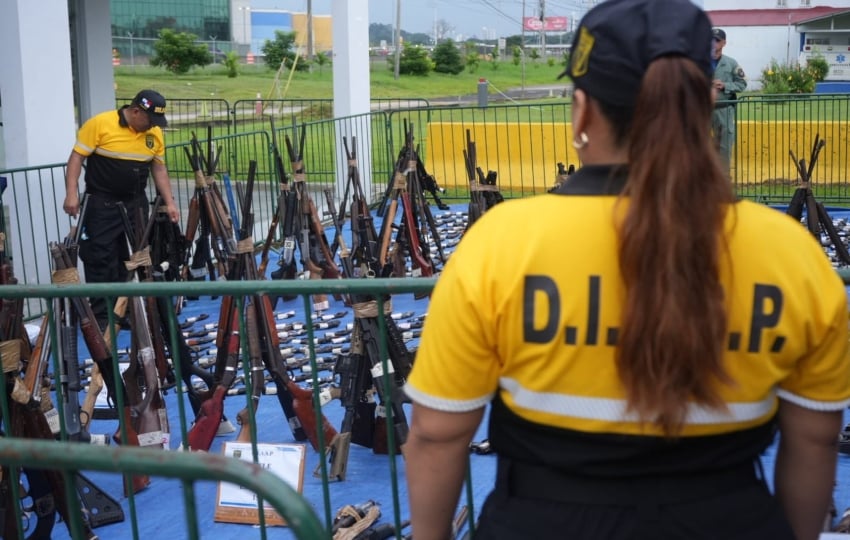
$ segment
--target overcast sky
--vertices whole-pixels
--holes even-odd
[[[541,0],[368,0],[370,22],[395,25],[396,7],[401,3],[401,28],[407,32],[419,32],[433,34],[434,20],[445,20],[463,38],[474,36],[492,38],[521,34],[521,22],[524,8],[526,17],[539,15]],[[579,17],[587,10],[592,0],[543,0],[545,16]],[[307,12],[307,0],[251,0],[252,7],[283,9],[298,12]],[[331,14],[332,0],[312,0],[313,14]]]

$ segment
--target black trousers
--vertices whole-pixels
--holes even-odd
[[[532,479],[524,486],[514,486],[500,464],[497,485],[484,504],[474,539],[500,539],[557,538],[583,540],[665,540],[669,539],[704,540],[793,540],[793,533],[781,508],[764,483],[754,476],[728,482],[729,478],[718,480],[709,476],[684,480],[681,484],[649,478],[645,480],[619,480],[611,482],[599,489],[590,481],[556,487],[551,481],[548,487]],[[554,500],[547,498],[549,487],[559,490]],[[610,488],[610,498],[603,491]]]
[[[82,223],[82,230],[79,249],[79,256],[83,263],[86,283],[109,283],[113,282],[124,283],[128,278],[128,273],[124,264],[130,256],[124,218],[117,200],[100,195],[89,194]],[[143,228],[149,216],[149,204],[147,198],[143,195],[136,198],[122,201],[126,209],[133,236],[130,241],[135,243],[137,237],[143,233],[136,224],[140,223]],[[107,320],[107,309],[105,299],[93,296],[90,300],[94,314],[103,329]]]

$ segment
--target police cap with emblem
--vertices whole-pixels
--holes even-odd
[[[151,120],[152,125],[162,128],[167,127],[168,123],[165,116],[166,104],[165,98],[159,93],[153,90],[146,89],[139,92],[132,100],[131,105],[136,106],[147,112]]]
[[[688,0],[608,0],[597,5],[583,17],[573,39],[569,66],[559,77],[570,76],[576,89],[581,89],[600,101],[614,106],[633,107],[644,74],[651,62],[658,57],[674,55],[684,56],[694,61],[710,80],[712,73],[711,55],[712,45],[712,31],[711,24],[705,12]]]

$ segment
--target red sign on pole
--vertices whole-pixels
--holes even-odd
[[[555,16],[551,17],[545,17],[542,22],[539,17],[525,17],[523,20],[523,26],[525,30],[533,31],[558,32],[565,32],[568,28],[568,21],[566,16]]]

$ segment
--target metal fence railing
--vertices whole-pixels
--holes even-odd
[[[58,411],[58,440],[23,440],[11,424],[16,421],[10,410],[10,400],[20,401],[8,392],[14,379],[25,376],[4,358],[5,384],[0,385],[0,409],[2,413],[4,437],[0,437],[0,464],[6,469],[1,478],[11,474],[14,486],[27,471],[62,471],[68,487],[75,472],[102,471],[119,477],[140,474],[157,477],[180,479],[179,488],[162,487],[153,499],[127,491],[120,504],[128,510],[117,537],[148,538],[162,526],[156,514],[183,499],[182,512],[187,532],[180,538],[198,538],[201,529],[220,539],[215,523],[205,521],[203,509],[212,504],[198,490],[198,482],[231,482],[257,493],[259,500],[269,502],[292,529],[295,538],[318,539],[330,537],[336,511],[352,500],[348,483],[332,482],[328,475],[328,443],[319,429],[317,459],[313,476],[319,478],[319,488],[301,496],[290,486],[258,468],[220,456],[185,451],[188,432],[195,417],[186,405],[186,389],[178,383],[166,401],[171,432],[164,449],[147,450],[130,447],[98,447],[68,440],[71,425],[66,422],[69,393],[71,389],[62,375],[58,339],[51,340],[50,359],[46,372],[54,381],[49,394]],[[319,320],[312,311],[311,293],[368,295],[383,303],[394,295],[430,292],[436,279],[395,278],[304,281],[263,281],[127,283],[117,292],[113,284],[51,285],[0,287],[0,300],[30,299],[47,305],[47,335],[58,336],[63,319],[55,312],[53,299],[105,297],[111,312],[119,294],[131,297],[176,297],[184,294],[210,299],[232,294],[240,308],[244,297],[257,294],[296,295],[303,301],[298,313],[306,328],[308,367],[299,368],[306,374],[304,382],[312,387],[317,426],[322,426],[318,356],[312,326]],[[389,485],[368,497],[382,500],[387,514],[382,520],[391,522],[399,532],[403,529],[401,499],[407,497],[402,474],[397,469],[391,408],[396,393],[386,393],[384,404],[388,410],[387,435],[389,443],[386,465]],[[81,502],[70,488],[68,494],[71,538],[82,538]],[[33,517],[16,505],[30,504],[12,497],[14,508],[4,508],[5,520],[16,519],[19,531],[31,531]],[[388,365],[386,322],[379,316],[380,350],[384,386],[389,388],[392,371]],[[112,373],[102,373],[119,384],[124,343],[110,330],[111,354],[116,363]],[[239,399],[256,412],[251,401],[251,367],[241,361],[237,371],[244,373],[247,388],[243,396],[228,398],[226,404]],[[176,315],[170,310],[167,323],[172,355],[180,355],[176,339],[181,326]],[[249,417],[253,462],[257,463],[259,412]],[[285,418],[276,419],[273,440],[282,443]],[[118,433],[126,434],[129,415],[116,414]],[[239,333],[241,360],[247,360],[247,334]],[[178,381],[183,378],[179,356],[170,357]],[[127,404],[119,391],[114,407],[120,412]],[[474,502],[471,490],[465,495],[472,519]],[[348,471],[356,471],[358,458],[353,450]],[[250,528],[242,528],[235,538],[250,537]],[[259,536],[266,539],[267,527],[261,519]],[[238,309],[242,329],[247,323],[245,311]],[[0,505],[4,495],[0,488]]]
[[[264,239],[279,189],[272,151],[272,122],[286,173],[292,175],[285,143],[286,136],[295,141],[305,134],[303,158],[307,184],[318,194],[331,187],[339,200],[346,184],[347,164],[342,147],[342,137],[357,139],[357,156],[366,195],[376,204],[382,198],[404,139],[405,126],[412,126],[420,159],[442,188],[447,202],[467,201],[469,192],[463,155],[468,139],[476,144],[477,162],[484,172],[495,171],[499,188],[507,199],[542,193],[553,185],[558,163],[579,165],[571,140],[570,100],[474,107],[433,107],[424,99],[373,100],[371,113],[343,118],[333,117],[332,100],[280,99],[239,100],[233,105],[222,99],[169,99],[170,124],[166,136],[166,159],[184,219],[193,188],[192,172],[184,152],[193,134],[205,145],[209,139],[220,156],[218,172],[234,181],[245,181],[249,160],[257,161],[257,189],[254,238]],[[850,138],[845,122],[850,115],[850,94],[817,94],[813,95],[744,96],[737,103],[737,138],[730,173],[739,196],[772,204],[787,204],[800,181],[788,152],[807,160],[816,135],[827,142],[813,171],[813,190],[817,200],[834,205],[850,204]],[[64,163],[0,171],[9,180],[12,196],[4,199],[19,279],[26,284],[47,283],[47,241],[62,238],[72,223],[60,212],[64,190]],[[325,198],[316,196],[317,204],[322,205]]]
[[[186,416],[185,393],[179,384],[175,389],[178,406],[177,421],[172,423],[171,451],[141,449],[129,447],[96,447],[66,440],[67,427],[61,412],[65,385],[57,383],[51,393],[60,410],[59,424],[60,440],[25,440],[14,436],[9,428],[10,417],[7,384],[0,385],[0,401],[4,422],[4,437],[0,438],[0,462],[16,483],[27,470],[61,470],[67,481],[76,472],[101,471],[114,475],[148,475],[181,480],[173,491],[159,490],[153,498],[130,493],[120,504],[128,509],[129,523],[124,523],[118,536],[124,538],[148,538],[161,528],[159,515],[183,499],[182,515],[187,533],[178,537],[199,538],[200,529],[219,539],[218,525],[200,514],[210,502],[201,498],[197,491],[200,483],[226,481],[244,486],[272,505],[286,520],[295,538],[317,539],[328,538],[334,522],[333,512],[359,488],[363,497],[361,486],[330,482],[327,473],[327,442],[321,439],[315,476],[320,477],[320,490],[309,497],[299,495],[288,485],[256,466],[215,455],[183,451],[179,444],[185,440],[192,419]],[[118,293],[111,285],[53,285],[0,287],[0,299],[31,299],[51,305],[51,299],[96,296],[106,296],[111,306],[116,300],[115,295],[172,297],[184,293],[208,298],[214,295],[232,295],[239,298],[258,293],[276,295],[289,293],[300,296],[306,327],[311,328],[314,321],[309,296],[313,293],[349,293],[383,299],[410,293],[428,293],[437,282],[433,279],[360,279],[305,281],[264,281],[165,283],[129,283]],[[368,492],[365,497],[386,500],[384,520],[394,524],[396,538],[400,538],[404,517],[399,501],[407,495],[402,471],[396,468],[394,445],[390,444],[387,462],[388,484],[381,493]],[[467,504],[469,525],[472,533],[476,506],[490,488],[475,492],[472,488],[474,474],[470,465],[461,502]],[[318,426],[321,413],[316,345],[309,345],[309,382],[312,386]],[[70,492],[72,538],[81,538],[80,505]],[[387,363],[385,324],[379,324],[383,378],[391,376]],[[16,507],[4,509],[5,520],[15,519],[22,528],[30,515]],[[257,531],[249,527],[239,528],[238,539],[258,534],[265,539],[269,531],[262,523]],[[174,344],[178,329],[177,317],[172,312],[168,320],[172,350],[179,350]],[[49,331],[58,336],[57,316],[48,311]],[[55,374],[60,370],[55,354],[51,357],[50,370]],[[850,284],[850,271],[843,269],[838,271],[845,284]],[[17,374],[4,363],[7,382]],[[118,359],[117,340],[113,335],[112,355]],[[258,433],[254,417],[249,417],[252,433]],[[388,439],[392,441],[392,422],[388,420]],[[173,361],[174,366],[180,379],[180,361]],[[315,335],[309,330],[307,343],[312,343]],[[239,339],[243,348],[246,338],[243,332]],[[250,391],[246,391],[244,401],[250,402]],[[118,422],[122,427],[126,419],[119,415]],[[348,459],[366,459],[362,454]],[[393,396],[390,392],[387,404],[391,405]],[[123,406],[119,395],[117,407]],[[252,448],[258,444],[253,436]],[[119,377],[117,368],[112,376]]]

